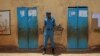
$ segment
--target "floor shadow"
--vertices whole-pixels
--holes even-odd
[[[54,48],[55,52],[55,56],[60,55],[62,53],[66,53],[67,51],[66,52],[66,47],[65,47],[61,44],[56,43],[55,46],[55,50]],[[46,51],[46,54],[52,55],[52,51],[51,44],[48,44]],[[41,51],[43,51],[43,47],[45,46],[41,45],[40,47]]]
[[[67,47],[65,47],[61,44],[56,43],[55,46],[55,55],[53,56],[57,56],[63,54],[80,54],[93,53],[100,53],[100,45],[95,45],[88,48],[90,49],[84,50],[79,51],[81,50],[78,51],[78,49],[73,50],[75,51],[71,50],[73,51],[67,51],[69,50],[65,48]],[[0,48],[0,53],[42,53],[43,49],[43,45],[42,44],[39,48],[33,49],[19,49],[18,47],[12,46],[3,46],[3,48]],[[51,46],[49,43],[46,51],[46,54],[51,55],[52,55],[52,50],[50,46]]]

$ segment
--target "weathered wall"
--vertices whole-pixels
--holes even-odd
[[[100,2],[100,0],[73,0],[75,1],[71,0],[0,0],[0,10],[10,10],[11,12],[11,20],[10,18],[11,22],[11,35],[0,35],[0,46],[5,45],[3,46],[8,46],[10,45],[19,47],[18,46],[18,32],[17,28],[18,30],[17,19],[17,15],[16,11],[17,7],[23,7],[21,6],[28,7],[37,7],[38,9],[38,22],[39,28],[43,29],[41,28],[43,28],[43,24],[44,20],[43,22],[45,16],[45,12],[47,11],[51,11],[53,16],[54,16],[54,17],[56,21],[57,26],[59,24],[61,24],[64,29],[62,37],[55,36],[55,42],[57,43],[64,44],[62,45],[67,46],[67,18],[68,20],[67,15],[67,10],[69,6],[88,6],[89,10],[88,12],[89,12],[88,20],[89,22],[89,46],[95,45],[99,45],[98,44],[100,45],[100,41],[99,42],[100,36],[99,38],[100,34],[98,33],[93,32],[93,30],[91,28],[92,24],[91,26],[92,21],[91,23],[92,19],[92,14],[95,13],[100,13],[100,7],[98,7],[98,6]],[[43,44],[43,34],[40,34],[39,32],[39,46]]]

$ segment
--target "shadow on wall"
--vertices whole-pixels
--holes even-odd
[[[93,45],[95,46],[91,46],[89,47],[90,51],[100,51],[100,45]]]
[[[60,24],[56,26],[55,29],[55,35],[63,36],[62,35],[62,33],[64,29],[61,24]]]

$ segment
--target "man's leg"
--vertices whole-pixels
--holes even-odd
[[[48,38],[49,38],[47,34],[45,34],[44,37],[44,45],[43,54],[47,53],[46,52],[46,50],[48,42]]]
[[[50,36],[51,47],[54,48],[55,48],[54,40],[53,35],[51,38]]]
[[[55,46],[54,39],[54,33],[52,31],[50,34],[50,39],[52,50],[53,55],[55,53],[54,50]]]

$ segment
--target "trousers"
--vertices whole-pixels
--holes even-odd
[[[48,40],[50,39],[52,49],[53,48],[55,48],[54,39],[54,31],[52,30],[45,30],[44,33],[44,48],[47,48]]]

